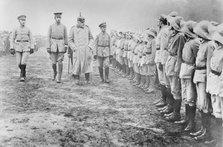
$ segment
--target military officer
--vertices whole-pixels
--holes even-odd
[[[95,40],[96,47],[96,51],[95,60],[97,57],[98,63],[98,68],[100,76],[102,82],[109,83],[109,78],[108,80],[109,72],[109,59],[112,55],[111,54],[110,40],[110,36],[106,31],[106,26],[107,26],[105,22],[103,24],[102,22],[99,26],[101,30],[101,33],[97,35],[97,36]],[[104,70],[105,68],[105,79],[103,74]]]
[[[26,16],[25,15],[21,15],[17,18],[20,24],[20,26],[15,29],[12,33],[11,39],[10,42],[10,53],[12,54],[16,54],[16,58],[18,66],[20,69],[21,70],[20,75],[20,81],[25,81],[26,75],[26,67],[28,56],[34,52],[34,44],[32,34],[30,30],[30,29],[25,26],[26,18]]]
[[[47,51],[50,55],[51,63],[52,61],[53,75],[53,79],[54,81],[57,77],[57,83],[61,83],[61,79],[63,67],[64,54],[66,53],[68,45],[67,30],[66,26],[61,23],[61,17],[62,13],[60,12],[56,12],[58,13],[54,13],[55,24],[50,25],[48,32],[47,41]],[[58,74],[57,71],[57,63],[58,65]]]
[[[75,25],[72,27],[71,28],[68,39],[69,47],[72,49],[73,53],[74,64],[73,69],[73,73],[77,78],[76,77],[75,82],[78,86],[80,83],[80,76],[82,73],[85,74],[86,84],[89,84],[90,82],[90,73],[92,72],[93,64],[94,43],[93,37],[89,27],[86,25],[85,24],[85,18],[81,16],[81,13],[80,15],[77,19],[77,25]]]

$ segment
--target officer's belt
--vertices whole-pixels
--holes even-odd
[[[196,70],[205,70],[206,68],[206,66],[202,67],[195,67]]]
[[[63,40],[65,38],[59,38],[51,37],[52,39],[59,40]]]
[[[16,40],[16,42],[29,42],[29,40]]]
[[[108,46],[98,45],[98,47],[110,47]]]
[[[189,64],[187,65],[193,66],[195,64],[182,60],[182,63]]]
[[[220,76],[221,74],[222,73],[211,69],[211,72],[215,75]]]
[[[147,56],[149,54],[152,54],[152,52],[146,52]]]

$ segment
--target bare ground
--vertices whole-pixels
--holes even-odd
[[[196,146],[205,147],[214,145],[196,142],[185,134],[181,132],[182,127],[165,121],[152,104],[160,95],[159,91],[154,94],[147,95],[141,90],[132,86],[130,82],[112,71],[109,78],[113,81],[109,84],[103,84],[99,82],[99,76],[96,66],[92,76],[92,84],[80,86],[76,86],[72,78],[67,72],[67,57],[65,57],[64,66],[63,83],[57,84],[51,80],[51,76],[52,72],[49,58],[43,48],[37,52],[30,56],[27,69],[27,79],[25,83],[21,83],[18,78],[19,73],[14,56],[4,56],[0,57],[0,146],[4,147],[9,146],[15,147],[58,146],[66,147],[77,146],[149,146],[153,147],[174,146],[183,146],[187,147]]]

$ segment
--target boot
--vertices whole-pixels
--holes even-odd
[[[205,126],[204,128],[205,123],[204,125],[205,121],[205,120],[204,116],[203,111],[198,111],[200,112],[201,122],[201,127],[198,131],[190,133],[191,136],[195,137],[201,135],[203,133]]]
[[[134,84],[132,85],[135,86],[136,86],[140,84],[140,74],[138,73],[136,73],[136,80]]]
[[[58,70],[57,83],[61,83],[62,72],[63,68],[63,64],[58,64]]]
[[[148,90],[146,90],[147,95],[148,94],[156,92],[155,91],[155,76],[149,76],[149,81],[150,81],[149,85]],[[163,88],[165,88],[164,91],[166,91],[165,93],[166,93],[165,95],[167,95],[167,87],[166,89],[165,85]]]
[[[141,79],[140,84],[136,87],[142,88],[144,86],[145,82],[145,76],[143,75],[141,75]]]
[[[85,73],[85,76],[86,84],[89,84],[90,82],[90,73]]]
[[[24,70],[23,77],[26,78],[26,64],[24,64]]]
[[[223,145],[223,127],[221,126],[220,130],[219,128],[220,136],[218,138],[217,142],[216,147],[222,147]]]
[[[130,70],[127,64],[126,67],[126,75],[128,78],[130,74]]]
[[[162,107],[166,105],[167,103],[166,104],[167,92],[167,88],[163,85],[161,85],[161,98],[162,100],[154,106],[158,107]]]
[[[190,109],[189,111],[189,105],[187,104],[185,104],[185,116],[183,120],[173,122],[176,124],[187,124],[189,120],[189,113]]]
[[[109,83],[110,82],[108,76],[109,78],[109,67],[106,67],[105,70],[105,83]]]
[[[211,134],[210,125],[211,118],[211,114],[207,113],[202,113],[202,123],[204,127],[203,131],[202,132],[202,133],[195,137],[193,138],[198,141],[201,140],[205,140],[210,141],[214,140]]]
[[[57,74],[57,68],[56,64],[52,64],[53,71],[54,75],[53,73],[53,79],[51,80],[55,81]]]
[[[168,103],[165,108],[165,109],[160,111],[161,114],[169,114],[173,112],[173,110],[172,105],[171,107]]]
[[[20,63],[18,66],[20,70],[20,79],[22,76],[22,68]]]
[[[25,65],[23,63],[21,66],[21,72],[20,76],[21,74],[20,81],[23,82],[25,81],[25,75],[24,77],[25,73]]]
[[[171,116],[167,117],[166,116],[166,120],[172,122],[179,121],[181,117],[180,115],[181,101],[183,100],[179,99],[176,99],[174,102],[173,112]]]
[[[80,75],[75,75],[76,79],[75,77],[75,83],[76,85],[80,85]]]
[[[99,73],[100,74],[101,82],[105,82],[104,81],[103,68],[102,67],[98,67]]]
[[[189,106],[188,109],[188,117],[189,119],[185,121],[188,121],[188,123],[185,129],[184,130],[184,131],[189,132],[193,132],[195,128],[195,118],[196,110],[196,106]]]
[[[122,76],[125,77],[126,72],[126,68],[124,63],[122,66]]]

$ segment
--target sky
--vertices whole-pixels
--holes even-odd
[[[95,35],[100,32],[98,25],[103,22],[107,23],[108,32],[112,29],[120,31],[134,31],[138,32],[149,27],[156,27],[157,23],[157,19],[159,15],[163,13],[166,14],[170,13],[172,11],[176,11],[181,13],[180,15],[188,19],[202,19],[200,18],[209,19],[213,19],[218,21],[222,21],[222,17],[223,13],[221,13],[223,9],[221,0],[0,0],[0,30],[6,30],[10,31],[19,25],[17,18],[17,16],[23,14],[27,15],[27,19],[26,26],[30,28],[34,35],[46,35],[50,24],[55,23],[53,12],[63,12],[62,17],[62,23],[67,26],[68,32],[72,26],[76,24],[76,20],[80,12],[82,13],[86,20],[86,24],[91,28],[93,35]],[[202,7],[197,9],[193,6]]]

